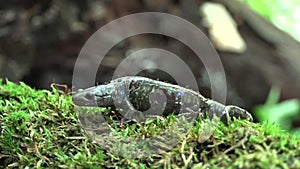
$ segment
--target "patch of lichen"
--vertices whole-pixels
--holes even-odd
[[[258,124],[247,121],[235,120],[226,125],[222,123],[208,123],[204,120],[198,119],[183,132],[187,134],[182,134],[182,131],[177,133],[178,143],[169,150],[159,154],[155,154],[141,158],[130,158],[120,155],[111,153],[108,149],[102,148],[89,139],[83,131],[73,104],[71,97],[53,88],[52,91],[42,90],[35,90],[23,83],[17,85],[8,81],[0,82],[0,167],[11,167],[24,168],[27,166],[31,168],[39,168],[43,167],[48,168],[99,168],[104,167],[113,168],[117,167],[124,168],[177,168],[217,168],[221,167],[226,168],[230,167],[235,168],[300,168],[300,151],[299,140],[283,131],[277,125],[266,123]],[[146,137],[150,138],[169,128],[179,120],[174,116],[168,116],[170,117],[153,119],[141,124],[132,123],[120,126],[115,124],[110,125],[111,132],[118,133],[125,137]]]

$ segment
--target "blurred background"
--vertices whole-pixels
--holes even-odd
[[[245,108],[251,112],[257,121],[267,120],[277,123],[287,130],[296,131],[300,123],[299,109],[300,85],[300,1],[294,0],[216,0],[212,1],[198,0],[162,0],[158,1],[144,0],[91,0],[87,1],[77,0],[44,0],[38,1],[34,0],[10,1],[0,1],[0,77],[16,82],[23,81],[36,89],[50,89],[50,83],[67,84],[71,89],[72,75],[75,62],[83,45],[91,35],[105,24],[118,18],[133,13],[151,11],[169,13],[183,18],[194,24],[207,35],[217,50],[225,70],[228,88],[227,104],[234,104]],[[144,34],[131,37],[115,45],[107,54],[98,71],[97,78],[98,84],[111,80],[114,71],[120,62],[134,50],[153,47],[164,49],[172,52],[183,59],[192,70],[197,80],[200,91],[205,97],[210,97],[210,84],[208,75],[203,65],[194,52],[177,40],[166,36],[150,34]],[[173,78],[166,72],[155,70],[144,70],[140,75],[175,83]],[[80,65],[83,69],[93,64],[88,61]],[[146,61],[138,64],[156,64]]]

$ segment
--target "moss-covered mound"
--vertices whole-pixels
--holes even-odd
[[[98,146],[90,139],[86,135],[83,131],[70,96],[58,91],[53,88],[53,91],[41,90],[35,90],[23,83],[17,85],[8,81],[4,82],[0,81],[0,168],[6,167],[13,168],[24,168],[27,166],[31,168],[138,168],[224,168],[230,167],[235,168],[300,168],[300,144],[299,140],[292,136],[281,130],[275,125],[267,123],[261,124],[257,124],[246,121],[236,120],[227,125],[219,123],[209,138],[203,139],[204,124],[202,119],[198,119],[189,129],[185,135],[181,135],[178,144],[168,151],[160,154],[155,154],[141,158],[130,158],[114,154]],[[121,126],[111,124],[111,130],[116,133],[130,137],[138,137],[155,135],[157,132],[168,128],[169,124],[177,120],[174,116],[166,118],[161,118],[142,124],[129,124]]]

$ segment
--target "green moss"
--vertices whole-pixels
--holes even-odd
[[[195,168],[217,168],[221,167],[226,168],[276,168],[300,168],[300,151],[299,140],[295,137],[288,134],[277,126],[269,123],[257,124],[246,121],[236,120],[226,125],[222,123],[218,123],[215,130],[209,131],[210,127],[203,120],[199,119],[187,129],[186,135],[178,135],[179,143],[170,150],[161,154],[154,154],[151,156],[138,159],[130,158],[125,158],[109,152],[94,143],[86,135],[83,131],[73,104],[71,97],[53,88],[52,91],[42,90],[35,90],[24,84],[17,85],[8,81],[0,81],[0,168],[8,166],[11,167],[23,168],[27,166],[31,168],[104,168],[102,167],[114,168],[117,166],[121,168],[158,168],[169,167],[174,168],[178,167]],[[116,123],[112,123],[110,128],[112,132],[118,133],[125,137],[150,137],[159,134],[159,132],[167,129],[178,120],[174,115],[164,118],[152,119],[143,124],[134,123],[120,126]],[[110,109],[101,109],[101,111],[110,112]],[[207,132],[212,132],[211,136],[207,138]]]

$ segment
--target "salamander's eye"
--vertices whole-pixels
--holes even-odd
[[[89,100],[93,100],[94,99],[94,95],[90,93],[87,93],[85,96],[85,98]]]

